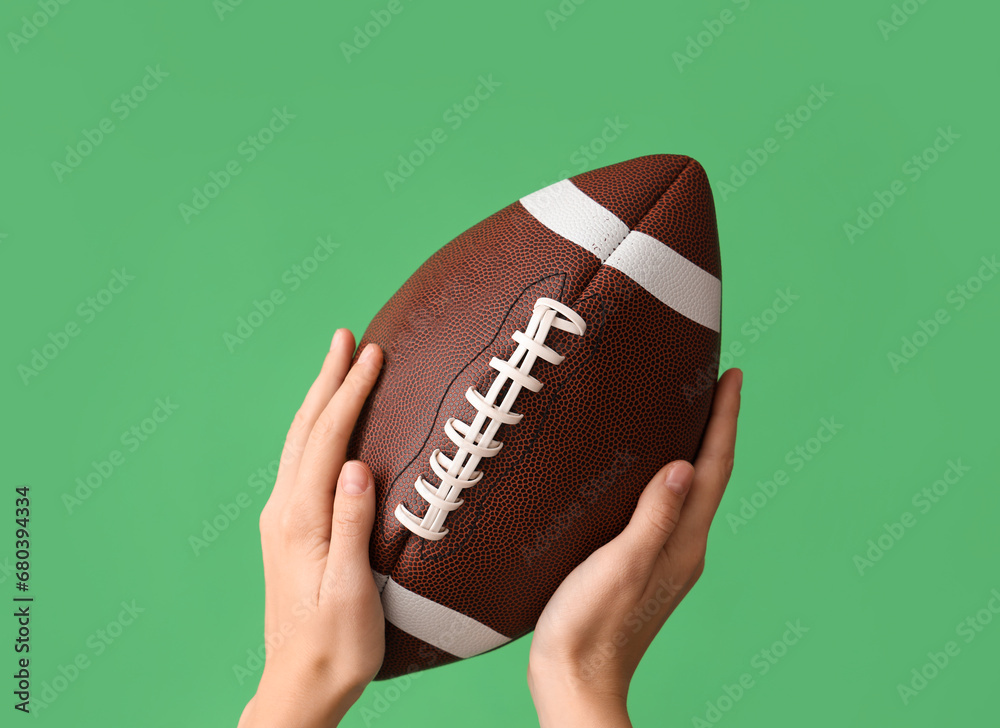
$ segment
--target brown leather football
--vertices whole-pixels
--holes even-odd
[[[702,166],[687,156],[655,154],[574,176],[522,198],[458,236],[423,264],[373,319],[358,348],[372,341],[384,350],[385,368],[359,419],[348,454],[370,466],[376,482],[377,516],[369,550],[386,617],[386,653],[379,680],[482,654],[529,633],[551,595],[571,570],[624,529],[648,480],[668,461],[695,458],[707,420],[718,369],[721,291],[718,238],[711,189]]]

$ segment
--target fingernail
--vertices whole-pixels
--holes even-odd
[[[340,333],[341,329],[338,329],[335,333],[331,340],[330,347],[331,351],[333,349],[336,343],[337,339],[337,337]]]
[[[741,391],[743,383],[744,375],[742,370],[737,370],[738,372],[738,391]]]
[[[348,462],[343,467],[341,474],[341,489],[349,495],[359,495],[365,492],[370,486],[370,481],[366,469],[359,464],[352,462]]]
[[[687,490],[689,486],[690,480],[688,476],[687,469],[681,462],[673,465],[667,473],[666,484],[669,489],[678,494],[684,494]]]
[[[372,343],[367,344],[359,358],[358,363],[365,364],[372,364],[375,354],[375,348]]]

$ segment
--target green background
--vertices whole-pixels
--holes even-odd
[[[401,12],[348,61],[342,46],[387,3],[69,2],[32,33],[24,24],[47,3],[13,0],[0,12],[2,85],[0,231],[5,486],[0,491],[0,577],[4,600],[13,595],[13,488],[26,483],[32,492],[33,677],[36,698],[82,653],[88,664],[40,714],[38,726],[233,726],[258,677],[235,675],[262,643],[262,579],[257,522],[286,430],[337,326],[360,333],[379,307],[427,256],[467,227],[528,192],[564,176],[649,153],[688,153],[704,164],[715,187],[724,265],[723,343],[746,374],[736,470],[710,539],[707,573],[659,635],[633,681],[629,706],[636,725],[933,726],[994,723],[1000,624],[961,634],[965,618],[997,621],[987,608],[1000,579],[996,564],[997,326],[1000,283],[980,261],[999,252],[987,214],[996,205],[996,5],[909,1],[916,14],[893,26],[891,2],[557,3],[400,2]],[[408,683],[371,685],[343,723],[351,726],[530,725],[535,717],[524,679],[529,640],[422,675]],[[905,702],[898,688],[951,640],[960,648],[945,668]],[[186,220],[181,209],[232,159],[242,169],[204,210]],[[246,340],[232,346],[223,337],[276,289],[285,297]],[[844,230],[897,179],[906,190],[861,236]],[[439,127],[445,140],[393,189],[386,175]],[[239,146],[268,123],[276,107],[295,116],[250,162]],[[474,92],[481,74],[499,84],[456,129],[445,112]],[[107,117],[114,128],[69,172],[53,167]],[[760,652],[782,638],[789,620],[809,630],[762,675]],[[913,525],[868,567],[856,561],[908,511]],[[903,166],[933,145],[941,127],[959,136],[916,178]],[[889,358],[942,308],[947,321],[901,364]],[[832,95],[788,136],[779,122],[823,86]],[[190,541],[240,496],[239,516],[198,552]],[[122,457],[88,498],[66,505],[78,486],[117,449]],[[68,324],[79,332],[30,376],[22,369]],[[737,189],[721,186],[770,139],[773,152]],[[158,397],[177,409],[137,441],[121,436],[155,413]],[[708,708],[747,672],[754,685],[718,717]],[[89,304],[116,272],[135,277],[98,312]],[[0,623],[0,673],[13,671],[13,618]],[[934,503],[920,494],[944,476],[952,461],[964,472]],[[779,471],[781,484],[754,514],[744,506]],[[15,711],[6,676],[3,725],[33,721]],[[325,262],[310,264],[319,237],[336,249]],[[842,428],[827,442],[814,441],[826,418]],[[121,628],[122,602],[134,602],[140,616]],[[139,93],[148,66],[168,74]],[[778,290],[797,299],[774,310]],[[726,9],[731,23],[710,29]]]

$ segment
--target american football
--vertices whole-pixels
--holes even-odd
[[[653,154],[565,179],[524,197],[467,230],[430,257],[389,300],[368,327],[357,350],[374,341],[384,350],[384,368],[354,430],[349,454],[370,466],[376,484],[377,512],[369,553],[386,617],[386,655],[378,679],[386,679],[485,653],[530,633],[550,596],[576,566],[623,530],[648,480],[668,461],[695,458],[704,431],[717,377],[720,341],[721,271],[716,219],[710,186],[702,166],[688,156]]]

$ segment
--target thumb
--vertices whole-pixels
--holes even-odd
[[[373,475],[365,464],[356,460],[345,463],[341,470],[334,499],[328,567],[341,574],[360,572],[370,574],[369,557],[369,541],[374,521],[375,499]]]
[[[685,461],[676,461],[667,465],[654,476],[641,495],[635,511],[623,534],[628,547],[641,560],[653,561],[676,528],[684,501],[693,481],[694,470],[691,464]]]

